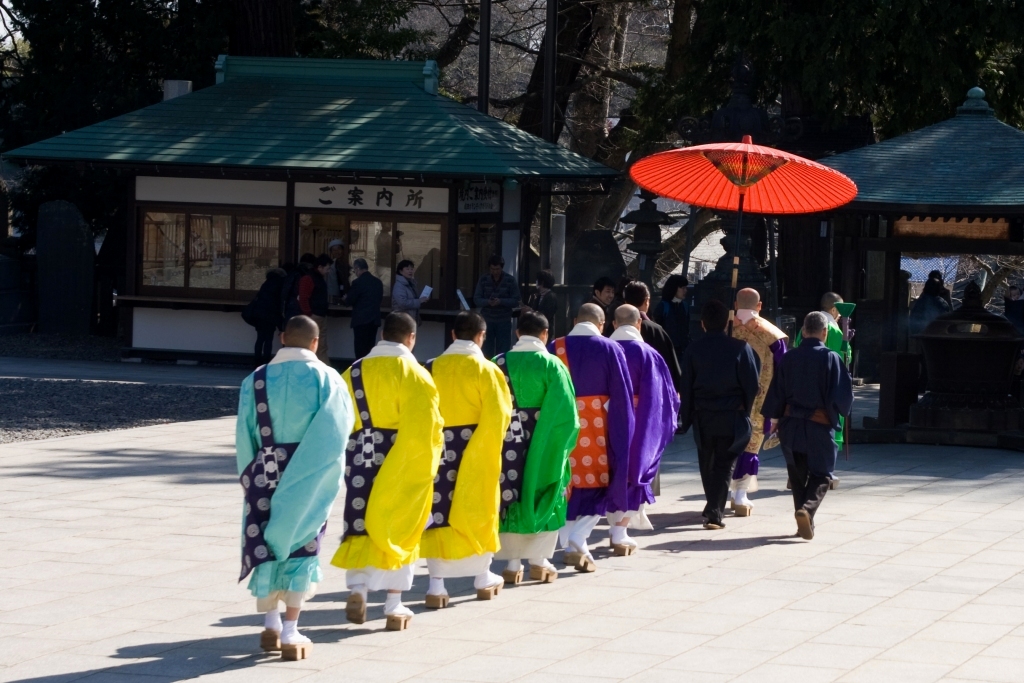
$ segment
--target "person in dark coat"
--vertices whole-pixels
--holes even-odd
[[[672,275],[666,280],[661,293],[661,299],[656,307],[651,312],[652,319],[663,327],[671,339],[676,351],[677,356],[681,358],[689,343],[691,318],[689,305],[685,300],[689,284],[687,278],[682,275]]]
[[[649,318],[647,314],[650,306],[650,292],[643,282],[635,281],[628,284],[624,289],[623,294],[625,303],[634,306],[640,311],[641,319],[641,335],[644,341],[649,345],[660,355],[667,365],[675,389],[678,393],[681,389],[681,371],[678,357],[672,339],[663,327]]]
[[[552,273],[548,270],[543,270],[537,273],[535,293],[531,295],[523,310],[528,311],[532,310],[541,314],[548,320],[551,327],[550,332],[552,336],[556,336],[555,324],[558,306],[557,297],[552,290],[555,283]]]
[[[823,312],[811,312],[804,319],[801,344],[782,356],[762,405],[762,416],[776,424],[792,487],[798,535],[808,541],[814,537],[814,516],[828,490],[837,457],[837,448],[832,433],[840,427],[840,416],[849,416],[853,402],[852,382],[848,371],[840,356],[825,346],[829,322]]]
[[[279,267],[267,271],[265,280],[253,301],[243,310],[243,320],[256,328],[257,336],[254,353],[256,367],[269,363],[273,355],[272,351],[274,334],[277,330],[283,331],[284,323],[282,300],[282,288],[287,276],[287,272]]]
[[[1024,333],[1024,299],[1021,298],[1021,291],[1019,287],[1012,285],[1006,289],[1006,294],[1004,298],[1004,315],[1014,326],[1019,333]]]
[[[952,310],[944,295],[948,294],[941,279],[929,277],[925,284],[921,295],[916,299],[909,312],[909,330],[911,337],[922,333],[931,321]]]
[[[353,261],[352,269],[355,276],[344,298],[344,303],[352,308],[351,327],[354,338],[355,360],[361,359],[369,353],[376,343],[377,330],[381,324],[381,308],[383,296],[383,284],[381,280],[370,273],[366,259],[358,258]]]
[[[688,346],[681,363],[680,419],[683,434],[693,426],[702,481],[707,501],[704,511],[705,529],[724,529],[723,517],[736,460],[749,441],[752,431],[749,417],[759,386],[760,365],[755,353],[746,342],[729,337],[726,332],[729,314],[724,304],[717,300],[709,300],[701,311],[701,323],[706,335]]]
[[[602,276],[595,281],[592,287],[592,297],[587,303],[593,304],[599,307],[605,314],[605,318],[606,322],[602,332],[605,336],[610,336],[614,330],[610,322],[614,316],[614,303],[616,296],[616,285],[614,280],[606,276]]]

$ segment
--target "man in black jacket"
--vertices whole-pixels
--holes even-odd
[[[681,389],[681,371],[679,361],[671,338],[663,327],[649,318],[647,314],[650,304],[650,293],[644,282],[634,281],[625,286],[623,296],[625,303],[634,306],[641,312],[641,335],[646,343],[652,347],[664,360],[669,369],[673,384],[678,393]]]
[[[356,276],[344,298],[344,303],[352,308],[351,326],[354,338],[355,360],[360,359],[367,355],[376,343],[377,330],[381,323],[381,307],[383,296],[383,284],[381,280],[370,273],[367,262],[360,257],[353,261],[353,272]]]
[[[728,310],[720,301],[711,300],[702,308],[701,323],[706,335],[688,346],[681,363],[682,379],[680,416],[683,433],[693,426],[702,481],[707,501],[704,511],[705,529],[724,529],[723,516],[736,460],[749,441],[751,434],[750,413],[759,388],[760,365],[755,353],[747,342],[727,336]]]

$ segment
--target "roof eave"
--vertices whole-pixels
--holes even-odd
[[[281,174],[298,177],[307,176],[361,179],[386,178],[414,178],[438,180],[466,180],[514,178],[519,181],[539,180],[562,181],[610,181],[622,173],[609,167],[591,172],[575,173],[521,173],[511,169],[505,173],[484,174],[476,173],[438,173],[429,171],[405,170],[383,171],[276,165],[270,166],[235,164],[193,164],[185,163],[87,159],[23,156],[9,153],[0,155],[3,162],[15,163],[22,166],[63,166],[84,169],[108,168],[160,174],[164,170],[175,176],[185,172],[203,175],[232,174],[230,175]]]

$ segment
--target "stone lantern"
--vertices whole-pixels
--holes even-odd
[[[643,189],[639,194],[642,200],[638,209],[630,212],[621,218],[622,223],[634,225],[633,240],[626,248],[638,254],[639,278],[653,291],[654,286],[653,279],[655,266],[658,256],[664,249],[661,234],[662,226],[676,223],[671,217],[658,209],[654,201],[656,195]]]

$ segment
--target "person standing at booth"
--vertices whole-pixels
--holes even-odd
[[[505,260],[501,255],[492,255],[488,261],[488,273],[483,275],[477,283],[474,294],[474,305],[479,308],[480,312],[487,324],[487,333],[483,352],[487,359],[506,352],[511,348],[512,324],[513,311],[521,305],[521,297],[518,284],[513,276],[504,271]]]
[[[377,331],[381,323],[381,308],[383,297],[383,284],[380,279],[370,274],[366,259],[358,258],[353,261],[353,272],[355,276],[344,299],[344,303],[352,308],[351,327],[353,334],[355,359],[363,358],[371,351],[376,342]]]

